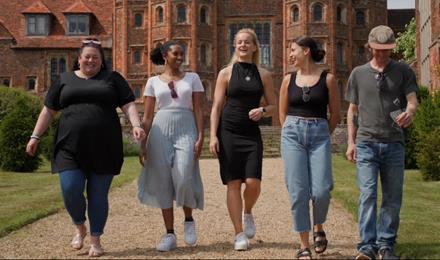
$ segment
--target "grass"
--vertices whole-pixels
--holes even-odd
[[[46,161],[42,167],[37,171],[33,173],[24,173],[4,172],[0,171],[0,238],[7,234],[39,219],[54,213],[63,207],[58,175],[50,173],[50,163]],[[114,178],[112,187],[116,187],[133,180],[138,176],[140,168],[137,157],[126,157],[121,174]]]
[[[401,211],[401,219],[397,242],[396,252],[401,258],[418,259],[440,259],[440,234],[438,231],[440,228],[440,222],[437,220],[440,214],[440,182],[424,182],[419,172],[415,170],[406,170],[405,175],[404,192],[403,203]],[[333,169],[335,188],[333,192],[333,196],[344,205],[347,210],[357,218],[358,191],[356,181],[355,166],[342,158],[341,156],[333,156]]]

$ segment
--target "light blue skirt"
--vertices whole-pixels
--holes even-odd
[[[188,109],[175,108],[177,109],[163,109],[158,111],[155,116],[150,130],[146,146],[147,154],[141,173],[138,179],[138,197],[141,202],[150,206],[164,209],[173,208],[173,201],[176,201],[176,207],[184,207],[203,209],[204,205],[204,196],[202,180],[201,180],[198,160],[194,160],[194,148],[197,137],[197,130],[195,122],[194,113]]]

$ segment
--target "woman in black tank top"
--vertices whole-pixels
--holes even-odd
[[[211,153],[219,158],[221,179],[223,184],[227,185],[227,205],[235,231],[234,250],[247,250],[249,242],[248,238],[252,238],[255,234],[255,227],[251,212],[260,192],[263,147],[258,122],[263,116],[272,114],[276,100],[273,90],[272,79],[269,72],[259,67],[259,48],[257,38],[254,31],[250,29],[242,29],[235,35],[235,53],[229,65],[219,72],[216,85],[211,115],[210,146]],[[241,188],[243,182],[245,183],[244,206],[242,201]],[[263,94],[268,105],[260,108],[260,102]],[[244,220],[245,225],[243,233],[242,219]]]
[[[280,121],[283,127],[281,135],[281,153],[285,166],[285,178],[291,203],[292,216],[295,231],[299,233],[301,242],[301,247],[297,254],[299,259],[311,259],[311,254],[309,240],[309,233],[312,228],[310,217],[309,202],[312,199],[313,207],[313,230],[314,250],[318,255],[326,251],[327,243],[326,235],[323,229],[323,223],[325,222],[330,202],[330,192],[333,186],[331,167],[331,147],[330,136],[339,121],[340,99],[334,76],[324,70],[316,63],[322,60],[325,54],[324,50],[318,50],[315,40],[309,37],[301,37],[291,44],[289,57],[292,64],[296,67],[297,71],[285,77],[280,88],[279,115]],[[329,112],[330,118],[326,119]]]

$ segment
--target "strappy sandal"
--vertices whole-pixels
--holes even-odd
[[[312,259],[312,254],[309,248],[306,248],[298,250],[297,255],[296,254],[297,259]]]
[[[104,253],[104,252],[103,248],[99,245],[95,244],[91,244],[91,246],[88,254],[90,258],[91,257],[99,257],[103,255]]]
[[[73,249],[78,250],[82,249],[84,243],[84,239],[86,235],[87,234],[82,235],[78,234],[76,234],[73,238],[71,242],[71,245]]]
[[[313,232],[314,246],[314,251],[318,254],[322,254],[326,249],[328,244],[328,240],[326,238],[326,233],[323,231]],[[319,238],[323,238],[325,239],[318,240],[316,239]],[[319,250],[320,249],[322,250]]]

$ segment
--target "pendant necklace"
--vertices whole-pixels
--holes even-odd
[[[252,73],[251,68],[245,69],[246,68],[242,68],[244,76],[245,76],[244,78],[246,82],[249,82],[251,79]]]

